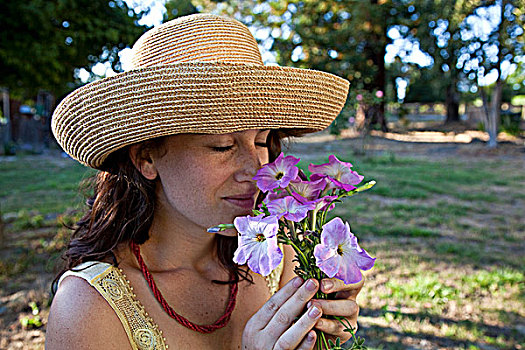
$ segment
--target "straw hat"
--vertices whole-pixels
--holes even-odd
[[[299,128],[309,132],[325,129],[340,112],[346,100],[349,84],[346,80],[325,72],[288,67],[264,66],[256,41],[246,26],[235,20],[209,14],[196,14],[170,21],[150,30],[140,37],[133,47],[132,70],[90,83],[76,90],[63,99],[54,112],[52,120],[52,130],[58,142],[66,152],[81,163],[98,169],[110,153],[127,145],[157,137],[182,133],[220,134],[252,129]]]

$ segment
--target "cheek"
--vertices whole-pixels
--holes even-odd
[[[192,162],[179,162],[179,164],[171,166],[165,166],[159,173],[164,191],[169,198],[177,203],[186,203],[193,207],[195,203],[202,205],[208,200],[212,198],[223,180],[222,177],[221,167],[212,167],[210,162],[202,162],[198,163]]]
[[[269,149],[267,148],[262,148],[258,153],[259,160],[261,165],[269,163]]]

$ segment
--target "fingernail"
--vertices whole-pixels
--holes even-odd
[[[302,284],[303,282],[301,278],[299,277],[295,277],[292,283],[295,288],[299,288]]]
[[[307,281],[306,286],[307,290],[312,291],[316,290],[317,288],[317,286],[315,282],[311,279]]]
[[[326,292],[332,289],[334,285],[332,281],[328,280],[326,280],[322,282],[324,291]]]
[[[311,307],[312,303],[310,300],[307,304],[307,309],[309,309]]]
[[[315,332],[311,331],[312,332],[309,332],[307,337],[307,341],[312,342],[314,340],[315,336]]]
[[[318,307],[314,305],[309,311],[308,314],[311,318],[315,318],[319,316],[321,312],[319,308]]]

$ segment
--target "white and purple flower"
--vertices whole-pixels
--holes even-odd
[[[331,210],[335,208],[335,203],[332,202],[337,199],[337,196],[325,196],[311,202],[310,203],[314,205],[314,210],[318,211],[322,211],[326,209]],[[328,209],[327,206],[330,205]]]
[[[238,232],[238,247],[234,254],[233,261],[240,265],[248,264],[248,266],[251,270],[264,276],[269,275],[280,263],[283,257],[283,254],[278,245],[277,238],[278,226],[278,218],[274,216],[263,217],[263,214],[255,217],[247,216],[235,218],[234,224]]]
[[[330,278],[335,277],[344,281],[345,284],[350,284],[360,282],[362,278],[361,270],[368,270],[373,267],[375,260],[364,250],[358,245],[357,238],[351,233],[348,223],[345,224],[340,218],[335,218],[324,225],[321,234],[321,243],[315,246],[314,251],[317,266]]]
[[[318,199],[321,192],[326,186],[326,180],[323,178],[319,179],[316,181],[304,181],[298,178],[290,182],[289,186],[293,196],[299,201],[304,204],[312,201]]]
[[[305,218],[308,214],[309,210],[313,209],[315,205],[311,203],[306,205],[301,203],[297,200],[290,196],[285,197],[277,199],[267,203],[267,208],[271,215],[274,215],[280,218],[284,216],[285,219],[295,222],[299,222]]]
[[[279,188],[272,191],[269,191],[263,201],[264,204],[267,204],[277,199],[283,198],[289,195],[285,189],[283,189]]]
[[[327,178],[338,188],[344,189],[346,191],[350,191],[355,189],[355,185],[359,184],[363,179],[364,177],[351,169],[352,165],[353,164],[340,161],[333,155],[329,155],[329,163],[318,165],[310,164],[308,168],[312,173],[311,180],[315,181],[321,178]]]
[[[290,155],[285,157],[283,153],[281,153],[274,162],[264,165],[257,173],[253,179],[257,181],[257,187],[264,192],[267,192],[276,188],[286,188],[292,180],[296,178],[299,170],[295,165],[301,160]]]

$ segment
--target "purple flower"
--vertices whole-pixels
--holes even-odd
[[[375,258],[370,257],[368,253],[359,247],[356,237],[350,231],[348,223],[344,224],[340,218],[335,218],[324,225],[321,234],[321,243],[315,246],[314,251],[314,255],[316,259],[316,265],[330,278],[335,277],[344,281],[345,284],[358,283],[362,278],[361,270],[368,270],[372,268],[375,262]]]
[[[266,196],[263,201],[263,203],[268,204],[268,203],[277,199],[286,197],[288,194],[286,190],[280,189],[276,189],[278,190],[268,192],[266,195]]]
[[[263,166],[257,173],[253,179],[257,181],[258,188],[265,192],[277,188],[286,188],[290,182],[297,177],[299,169],[295,165],[301,160],[292,156],[286,156],[285,158],[282,152],[276,160]]]
[[[326,179],[322,178],[315,181],[303,181],[299,179],[296,179],[290,182],[290,190],[292,191],[292,195],[301,203],[305,204],[314,200],[318,198],[320,193],[326,186]]]
[[[314,204],[314,210],[325,210],[328,205],[334,200],[338,197],[336,196],[325,196],[311,202],[309,202]],[[328,209],[329,210],[335,209],[334,208],[336,203],[332,203]]]
[[[251,270],[264,276],[269,275],[280,263],[283,257],[283,253],[279,248],[277,241],[278,222],[278,218],[274,216],[264,217],[260,215],[256,217],[247,216],[235,218],[234,224],[238,232],[238,247],[234,254],[233,262],[243,266],[246,262]]]
[[[309,170],[313,173],[310,179],[315,180],[328,177],[336,187],[343,189],[346,191],[350,191],[356,188],[354,185],[360,184],[364,177],[351,169],[352,165],[351,163],[341,162],[333,155],[329,155],[329,163],[319,165],[309,164]]]
[[[280,218],[284,216],[288,220],[295,222],[299,222],[304,219],[308,215],[308,211],[314,208],[314,205],[310,204],[305,205],[301,203],[291,196],[288,196],[283,198],[277,199],[272,201],[267,204],[268,211],[272,214]]]

